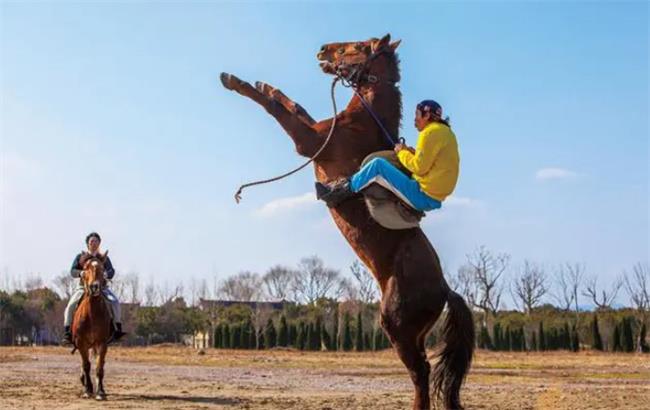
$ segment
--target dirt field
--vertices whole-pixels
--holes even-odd
[[[109,401],[101,403],[80,398],[79,359],[61,348],[0,348],[0,409],[79,409],[96,408],[119,409],[133,408],[166,409],[322,409],[411,409],[411,384],[405,371],[391,351],[376,353],[306,353],[290,351],[256,352],[217,350],[207,350],[203,356],[191,349],[168,346],[151,348],[113,348],[109,351],[105,383]],[[517,354],[478,352],[474,366],[463,393],[467,409],[650,409],[650,356],[635,355],[582,353]]]

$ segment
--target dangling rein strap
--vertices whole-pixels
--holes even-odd
[[[383,124],[372,109],[365,99],[360,94],[355,87],[351,87],[354,93],[360,100],[365,109],[368,111],[381,130],[385,138],[390,145],[394,147],[398,143],[403,143],[405,142],[404,138],[398,138],[397,143],[386,129]]]
[[[298,167],[284,174],[268,179],[251,182],[241,185],[234,196],[236,202],[239,203],[242,198],[241,194],[244,189],[251,186],[260,185],[277,181],[287,177],[301,170],[310,164],[318,157],[328,144],[332,136],[335,129],[337,117],[337,110],[335,98],[335,87],[340,78],[336,77],[333,81],[331,87],[331,98],[334,114],[328,135],[323,144],[315,154],[307,161]]]

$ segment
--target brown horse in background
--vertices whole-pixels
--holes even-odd
[[[450,289],[443,276],[438,255],[421,229],[391,230],[382,227],[372,219],[363,199],[359,197],[329,209],[337,226],[359,257],[369,268],[377,279],[382,292],[381,309],[381,324],[408,370],[415,388],[414,410],[430,409],[429,378],[431,369],[425,352],[425,339],[447,303],[448,309],[443,330],[444,345],[438,353],[439,360],[433,371],[434,392],[449,410],[461,408],[459,392],[470,366],[474,347],[475,334],[471,311],[461,297]],[[390,34],[382,38],[356,42],[332,43],[323,45],[317,56],[323,71],[328,74],[348,76],[353,74],[357,91],[369,104],[392,136],[397,136],[401,117],[401,94],[396,84],[400,80],[399,61],[395,53],[400,41],[390,43]],[[328,145],[314,161],[316,180],[326,183],[350,176],[358,170],[363,159],[371,153],[392,148],[369,113],[355,94],[344,111],[338,114],[335,131]],[[230,74],[221,73],[221,83],[227,88],[255,101],[274,117],[292,139],[299,155],[312,158],[324,142],[333,118],[317,122],[299,105],[288,98],[280,90],[258,81],[254,87]]]
[[[103,384],[105,358],[107,351],[107,345],[111,335],[111,315],[102,291],[106,285],[106,280],[104,276],[104,264],[106,253],[99,256],[86,256],[79,262],[83,268],[82,278],[85,293],[79,304],[74,316],[71,329],[74,346],[78,349],[82,359],[82,371],[80,379],[84,389],[83,398],[90,398],[93,394],[93,384],[90,374],[91,367],[90,358],[91,349],[96,361],[96,379],[97,389],[95,397],[98,400],[105,400],[106,396]]]

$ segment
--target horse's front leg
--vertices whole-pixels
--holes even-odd
[[[263,107],[269,114],[273,116],[292,139],[295,144],[297,152],[301,155],[307,157],[313,156],[317,152],[324,140],[312,126],[315,122],[307,115],[306,117],[296,109],[292,110],[287,108],[288,105],[291,108],[292,101],[285,97],[281,97],[279,92],[275,92],[273,97],[271,94],[270,88],[266,88],[260,85],[258,90],[247,82],[241,80],[232,74],[222,73],[220,77],[222,83],[224,87],[251,99]],[[268,93],[268,95],[260,91],[260,89]]]
[[[104,389],[103,383],[104,375],[104,370],[105,358],[107,351],[107,346],[103,343],[98,350],[96,364],[96,381],[97,389],[95,398],[100,401],[106,400],[106,395]]]
[[[261,93],[269,98],[277,101],[285,107],[290,112],[296,115],[298,119],[310,127],[314,125],[316,122],[301,105],[287,97],[282,91],[264,82],[257,81],[255,84],[255,88]]]
[[[84,392],[82,396],[84,398],[90,398],[93,393],[93,385],[92,380],[90,375],[91,365],[89,358],[89,350],[87,346],[80,346],[79,350],[82,360],[82,365],[81,382],[84,387]]]

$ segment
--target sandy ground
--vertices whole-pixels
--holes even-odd
[[[0,409],[215,409],[322,409],[410,409],[412,386],[404,369],[391,350],[375,353],[307,353],[292,351],[253,352],[208,349],[202,356],[192,349],[167,346],[151,348],[111,348],[107,359],[105,385],[109,400],[102,402],[79,398],[82,390],[79,380],[79,357],[62,348],[14,348],[0,347]],[[467,409],[650,409],[650,355],[579,353],[548,353],[540,354],[479,352],[462,395]]]

